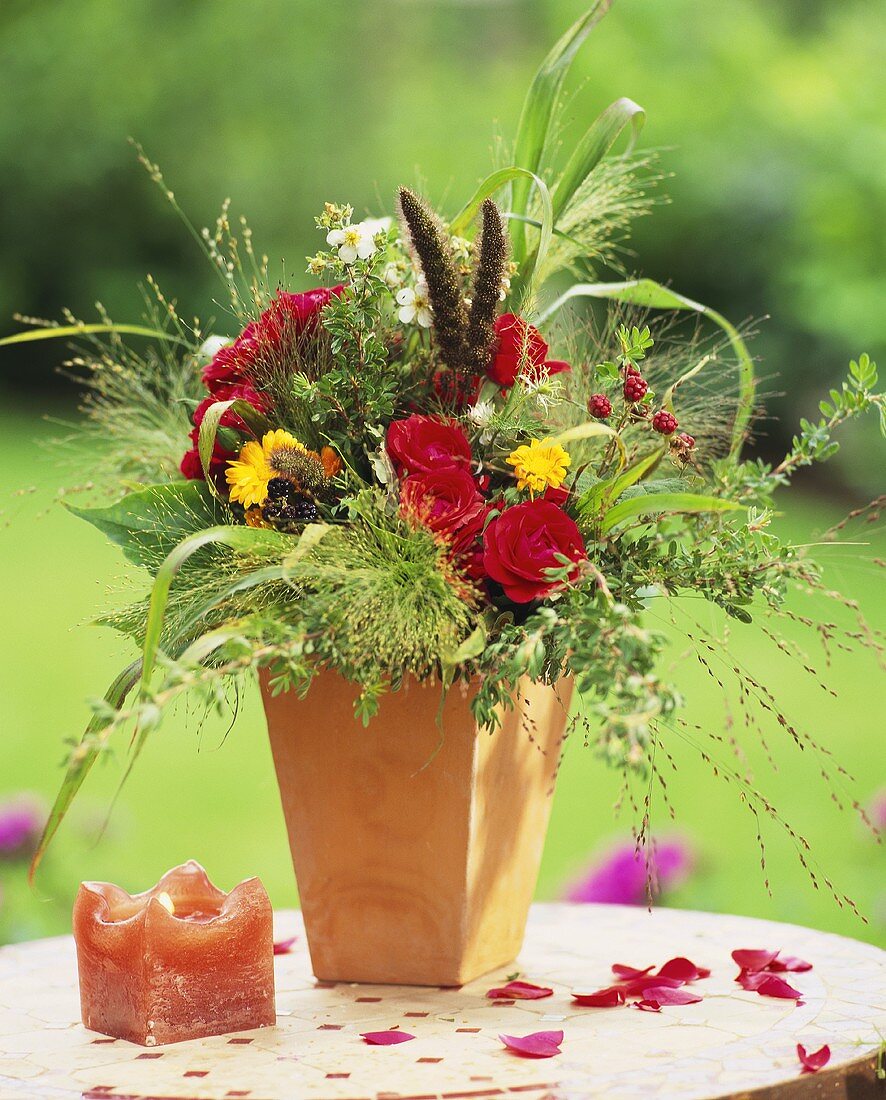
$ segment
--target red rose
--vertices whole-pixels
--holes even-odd
[[[586,552],[582,537],[574,521],[553,503],[537,497],[507,509],[489,523],[483,535],[484,567],[488,576],[502,585],[506,596],[514,602],[525,603],[544,597],[558,586],[547,577],[546,569],[562,567],[556,556],[561,555],[576,563],[586,560]],[[579,573],[577,568],[568,575],[571,581]]]
[[[524,372],[532,374],[543,367],[550,375],[572,370],[567,362],[548,359],[549,346],[536,328],[514,314],[506,313],[497,318],[494,325],[497,340],[492,361],[487,370],[489,377],[503,388],[511,388],[520,374]]]
[[[228,491],[225,473],[227,462],[236,456],[231,452],[227,451],[216,442],[209,465],[210,476],[218,491],[226,496]],[[204,473],[195,438],[194,446],[185,453],[180,463],[180,471],[185,479],[204,480]]]
[[[419,522],[445,539],[456,553],[468,552],[480,533],[489,509],[468,470],[463,467],[450,467],[409,476],[402,482],[400,495],[402,512],[408,517],[413,517]]]
[[[456,422],[425,415],[414,414],[405,419],[391,422],[387,435],[387,450],[399,474],[429,473],[436,470],[470,465],[471,453],[469,442],[463,430]]]
[[[220,349],[203,371],[203,380],[209,390],[214,393],[222,386],[248,381],[251,368],[261,360],[278,360],[285,357],[287,350],[302,334],[315,328],[322,308],[335,296],[342,294],[343,286],[339,285],[331,288],[320,287],[303,293],[279,292],[270,305],[255,322],[251,322],[232,343]]]

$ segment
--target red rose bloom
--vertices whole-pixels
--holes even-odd
[[[469,442],[463,430],[456,422],[425,415],[414,414],[405,419],[391,422],[387,435],[387,450],[399,474],[429,473],[436,470],[470,465],[471,453]]]
[[[507,597],[516,603],[526,603],[546,596],[558,586],[547,577],[546,569],[562,567],[556,556],[561,555],[576,563],[586,560],[586,552],[582,537],[574,521],[552,502],[537,498],[508,508],[487,525],[483,538],[485,570],[489,577],[501,584]],[[578,572],[577,568],[569,574],[573,580]]]
[[[525,372],[531,375],[543,367],[550,375],[572,370],[570,365],[564,361],[548,360],[549,346],[536,328],[512,313],[505,313],[497,318],[494,326],[497,339],[492,361],[487,370],[489,377],[503,388],[511,388],[520,374]]]
[[[305,333],[316,328],[320,311],[333,297],[342,294],[343,286],[339,285],[331,288],[320,287],[303,293],[279,292],[270,305],[255,322],[251,322],[233,342],[220,350],[203,370],[203,380],[209,390],[214,393],[222,386],[248,381],[251,368],[260,360],[278,358],[285,353],[289,345]]]
[[[445,539],[456,553],[468,552],[480,533],[489,509],[468,470],[463,467],[450,467],[406,477],[401,486],[400,499],[403,514],[416,520]]]
[[[209,466],[210,476],[218,491],[227,496],[227,488],[225,472],[228,461],[235,457],[234,453],[227,451],[216,440]],[[195,437],[196,429],[191,434],[195,445],[185,453],[180,463],[180,471],[185,479],[204,480],[204,473]]]
[[[206,398],[195,409],[192,419],[194,426],[189,436],[193,446],[183,457],[180,464],[180,471],[186,479],[204,479],[204,474],[198,451],[199,431],[208,410],[215,402],[239,399],[247,401],[260,412],[269,412],[271,407],[268,395],[258,392],[250,386],[237,384],[220,386],[217,393]],[[225,472],[226,462],[235,457],[235,453],[227,450],[216,439],[210,466],[210,472],[216,485],[222,490],[227,491]],[[239,415],[227,409],[219,423],[219,427],[229,427],[242,432],[249,431],[248,427]]]

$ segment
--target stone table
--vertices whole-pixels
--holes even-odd
[[[886,1035],[886,954],[873,946],[793,926],[740,917],[662,909],[653,911],[617,906],[542,904],[533,908],[524,950],[517,964],[461,989],[323,984],[313,978],[297,913],[278,913],[277,938],[299,935],[291,954],[277,956],[277,1027],[147,1050],[85,1030],[80,1023],[74,946],[69,936],[0,949],[0,1099],[5,1100],[183,1100],[420,1100],[501,1097],[517,1100],[654,1097],[886,1097],[886,1082],[877,1081],[878,1048]],[[609,985],[611,964],[659,965],[678,954],[712,970],[711,977],[693,985],[703,1002],[652,1013],[629,1008],[583,1009],[571,1003],[570,990]],[[803,1004],[763,997],[735,985],[734,948],[776,948],[814,963],[812,971],[785,975],[803,994]],[[537,1030],[563,1030],[562,1054],[545,1060],[522,1058],[502,1048],[498,1034],[524,1035]],[[527,980],[554,988],[554,996],[534,1001],[492,1002],[484,993],[518,969]],[[833,1054],[829,1067],[815,1075],[801,1075],[795,1049],[798,1041],[814,1051],[827,1042]],[[359,1033],[399,1027],[417,1038],[395,1046],[369,1047]]]

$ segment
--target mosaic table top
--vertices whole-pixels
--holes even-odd
[[[298,913],[277,914],[277,937],[299,936],[291,953],[277,957],[277,1027],[149,1050],[88,1032],[79,1022],[75,951],[69,936],[0,949],[0,1100],[236,1100],[425,1100],[502,1097],[512,1100],[579,1100],[583,1098],[682,1097],[759,1096],[880,1095],[873,1068],[886,1028],[886,952],[845,938],[749,918],[662,909],[653,911],[615,906],[545,904],[533,906],[525,947],[518,963],[461,989],[320,984],[313,979]],[[702,1002],[649,1013],[628,1008],[580,1008],[569,998],[572,988],[594,989],[611,984],[610,964],[659,965],[678,954],[712,970],[711,977],[692,987],[705,996]],[[738,987],[730,952],[737,948],[779,949],[814,963],[809,972],[785,975],[802,994],[804,1003],[766,998]],[[498,1034],[523,1035],[540,1030],[563,1030],[562,1054],[543,1060],[522,1058],[504,1049]],[[518,970],[526,980],[554,988],[554,996],[534,1001],[494,1002],[484,994]],[[796,1042],[814,1051],[827,1042],[833,1054],[829,1066],[814,1077],[800,1074]],[[367,1047],[360,1033],[393,1028],[410,1032],[416,1039],[395,1046]]]

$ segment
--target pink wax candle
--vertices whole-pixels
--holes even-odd
[[[172,1043],[200,1037],[275,1025],[272,910],[266,891],[257,877],[244,881],[227,894],[215,887],[199,864],[192,860],[166,873],[152,890],[134,896],[110,883],[82,882],[75,903],[72,922],[78,957],[82,1021],[87,1028],[147,1046]]]

